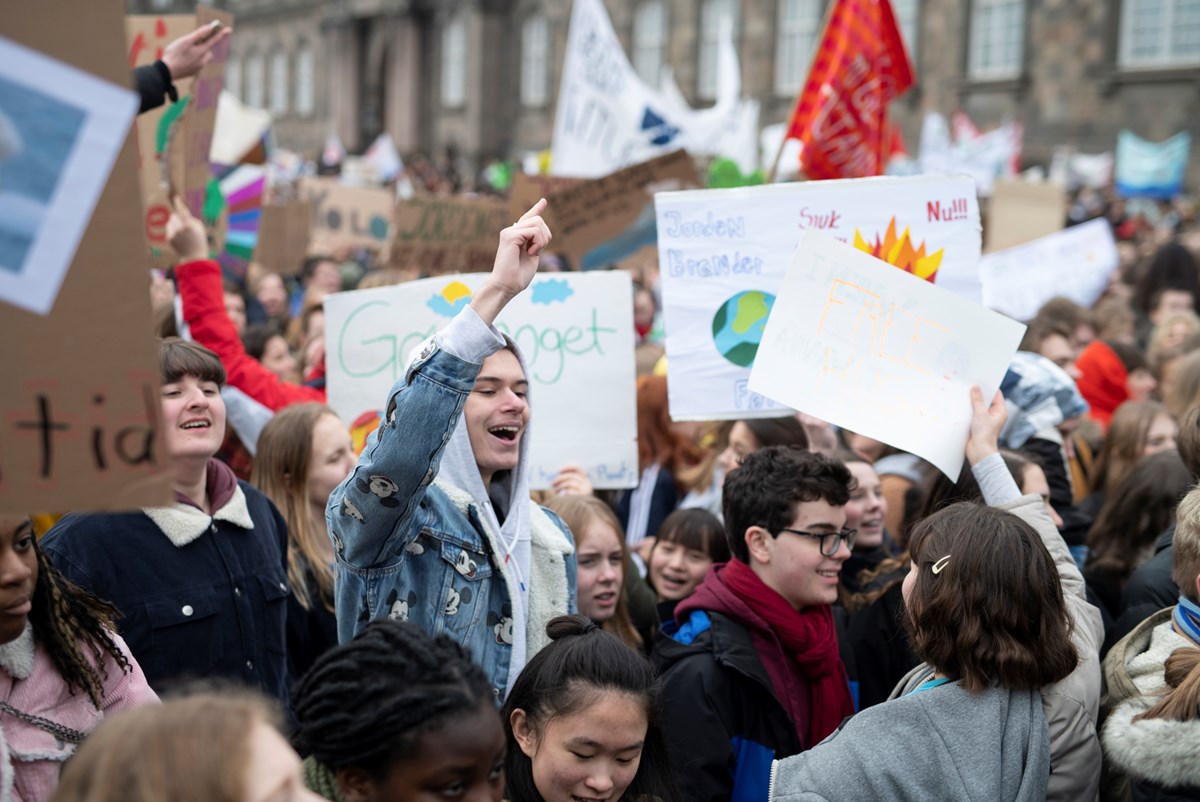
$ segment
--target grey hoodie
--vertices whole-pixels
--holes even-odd
[[[1050,767],[1050,739],[1039,691],[990,688],[980,693],[970,693],[953,682],[867,708],[846,722],[840,730],[809,751],[773,763],[769,802],[817,802],[821,800],[910,800],[922,802],[1044,802]]]

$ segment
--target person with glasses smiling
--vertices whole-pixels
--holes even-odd
[[[845,506],[850,499],[851,474],[843,464],[823,455],[781,445],[755,450],[725,477],[723,495],[726,534],[733,557],[727,563],[714,565],[695,593],[676,608],[675,622],[665,626],[653,651],[662,679],[664,724],[685,797],[696,802],[766,798],[765,772],[772,760],[797,754],[821,741],[855,710],[846,668],[841,660],[832,607],[837,600],[840,569],[852,550],[857,532],[847,528]]]

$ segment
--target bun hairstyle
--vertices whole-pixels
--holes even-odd
[[[627,646],[617,637],[606,632],[584,615],[554,617],[545,628],[552,641],[529,661],[517,679],[501,713],[506,729],[508,748],[506,763],[506,798],[526,802],[544,802],[534,783],[531,759],[520,749],[511,729],[512,712],[521,709],[539,739],[551,720],[575,714],[596,702],[600,693],[615,692],[630,695],[642,704],[648,724],[638,771],[622,800],[657,799],[661,802],[679,802],[661,721],[658,685],[653,668],[647,659]]]

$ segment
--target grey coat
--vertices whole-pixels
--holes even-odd
[[[814,748],[772,764],[770,802],[809,802],[869,799],[930,802],[1042,802],[1045,798],[1050,766],[1050,738],[1039,692],[992,688],[973,694],[953,682],[867,708],[846,722],[841,729]]]

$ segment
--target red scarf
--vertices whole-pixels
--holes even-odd
[[[811,690],[811,711],[807,725],[807,747],[815,746],[836,729],[844,718],[855,713],[845,668],[839,655],[837,638],[831,608],[827,605],[813,605],[797,611],[775,591],[767,586],[746,564],[734,559],[727,563],[722,577],[726,586],[768,625],[809,683]],[[797,722],[797,728],[805,725]]]

